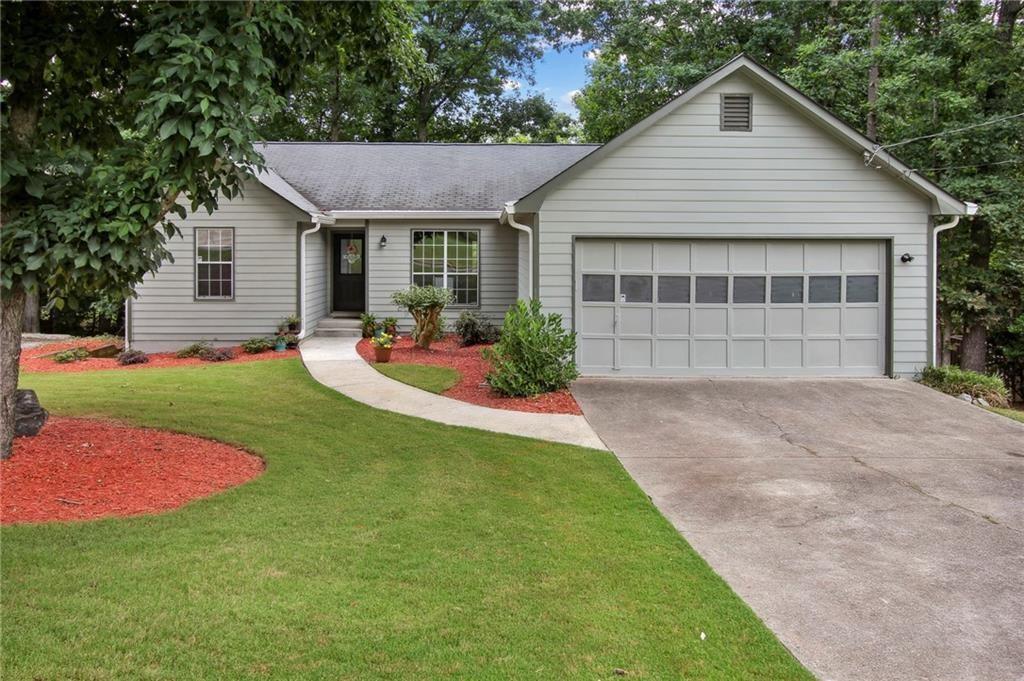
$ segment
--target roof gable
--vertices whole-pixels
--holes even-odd
[[[876,144],[813,100],[786,83],[778,76],[745,55],[740,55],[724,65],[681,95],[622,133],[595,151],[567,168],[515,202],[517,212],[537,212],[547,195],[565,182],[598,163],[716,84],[735,74],[743,74],[770,93],[796,108],[798,112],[846,146],[862,151],[894,179],[903,182],[915,191],[931,199],[933,213],[958,215],[971,214],[975,207],[958,200],[933,182],[919,175],[888,152],[878,149]]]

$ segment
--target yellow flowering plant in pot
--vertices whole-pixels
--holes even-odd
[[[387,333],[380,333],[370,339],[370,344],[374,347],[376,362],[381,363],[388,363],[390,359],[395,340],[395,336]]]

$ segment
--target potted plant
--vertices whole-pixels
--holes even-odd
[[[285,318],[282,325],[287,327],[288,332],[293,333],[293,334],[298,332],[301,324],[301,318],[294,314]]]
[[[368,313],[364,313],[360,315],[360,319],[362,327],[362,338],[372,338],[376,333],[378,324],[375,315]]]
[[[299,343],[299,339],[296,335],[292,334],[285,334],[283,338],[287,348],[292,349],[297,347]]]
[[[285,336],[279,334],[275,339],[275,343],[274,350],[277,352],[284,352],[287,347],[287,342]]]
[[[385,363],[389,362],[394,344],[394,336],[387,333],[382,333],[373,337],[370,342],[374,349],[376,362],[381,363]]]
[[[383,332],[393,336],[397,336],[397,330],[398,322],[397,318],[393,317],[387,317],[383,319],[382,324]]]

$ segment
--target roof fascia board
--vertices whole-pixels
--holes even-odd
[[[515,202],[517,210],[524,212],[535,212],[539,210],[545,196],[560,184],[590,167],[678,108],[727,77],[741,70],[794,104],[854,147],[875,155],[875,159],[884,162],[883,169],[905,181],[932,199],[932,211],[938,214],[968,215],[968,206],[932,182],[921,176],[884,150],[876,151],[874,143],[820,105],[747,56],[739,55],[722,66],[656,111]]]
[[[325,217],[325,213],[284,180],[281,176],[268,167],[262,170],[251,169],[258,181],[267,189],[300,210],[307,213],[312,217],[317,216]]]
[[[334,210],[327,213],[335,219],[357,219],[361,220],[372,219],[474,219],[499,220],[501,214],[501,210],[481,211],[465,211],[425,210]]]

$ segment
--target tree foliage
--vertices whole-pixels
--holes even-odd
[[[770,0],[667,0],[638,4],[627,0],[601,0],[579,6],[574,20],[583,40],[597,42],[599,55],[590,70],[590,81],[576,100],[585,139],[606,142],[742,51],[781,74],[786,80],[864,131],[873,114],[881,143],[890,143],[976,125],[1024,112],[1024,49],[1018,25],[1021,20],[1021,0],[963,1],[801,3]],[[982,205],[981,215],[942,235],[940,291],[946,350],[955,350],[967,367],[984,372],[986,344],[995,359],[1005,354],[992,346],[1024,311],[1024,120],[1018,118],[898,146],[897,155],[958,197]],[[877,96],[868,97],[868,81],[873,65],[879,73]],[[877,16],[878,46],[872,47],[871,26]]]

